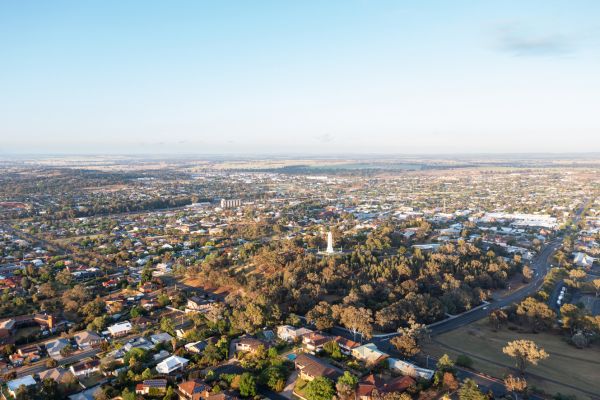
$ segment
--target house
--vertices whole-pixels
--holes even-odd
[[[591,257],[586,254],[581,252],[578,252],[574,254],[574,264],[580,267],[587,268],[591,268],[595,260],[595,258]]]
[[[352,356],[357,359],[363,361],[369,365],[373,365],[378,363],[384,360],[389,357],[389,355],[379,350],[376,345],[372,343],[369,343],[364,345],[357,347],[352,350]]]
[[[172,356],[157,364],[156,369],[158,373],[165,374],[169,374],[173,372],[178,370],[182,370],[186,367],[189,362],[190,361],[182,357]]]
[[[338,336],[333,339],[339,346],[341,352],[346,355],[348,355],[352,354],[352,350],[358,347],[360,347],[360,343],[345,338],[340,336]]]
[[[389,368],[393,371],[396,371],[413,378],[419,378],[427,380],[431,380],[435,371],[419,367],[409,362],[393,358],[388,358],[387,360]]]
[[[81,331],[76,333],[73,338],[77,344],[80,349],[84,350],[99,346],[103,340],[100,336],[93,332],[88,330],[84,330],[86,331]]]
[[[41,350],[39,346],[35,345],[31,345],[29,346],[25,346],[17,350],[17,352],[9,356],[10,361],[13,365],[18,366],[22,365],[26,361],[33,362],[37,361],[41,358],[40,354]]]
[[[184,345],[184,347],[187,351],[198,354],[202,352],[206,347],[208,342],[204,341],[196,341],[198,342],[189,343]]]
[[[339,376],[343,374],[341,370],[311,355],[307,354],[299,354],[295,360],[295,366],[299,373],[300,378],[307,381],[311,381],[318,377],[325,377],[330,379],[335,382]]]
[[[118,281],[114,279],[111,279],[102,283],[102,286],[106,288],[114,288],[118,285]]]
[[[126,299],[121,297],[120,298],[116,298],[110,299],[105,300],[106,307],[107,311],[111,314],[116,314],[122,312],[126,304]]]
[[[68,370],[62,367],[58,367],[46,370],[37,374],[41,382],[46,379],[51,379],[59,383],[68,382],[74,379],[73,374]]]
[[[9,394],[16,398],[16,393],[18,389],[22,386],[32,386],[38,384],[35,380],[32,375],[26,375],[26,376],[6,382],[8,383],[6,384]]]
[[[392,379],[386,382],[381,378],[372,374],[363,378],[358,384],[356,391],[356,398],[359,400],[373,400],[373,390],[383,394],[388,393],[402,393],[408,389],[408,388],[416,383],[414,379],[408,376],[404,376]]]
[[[133,318],[131,321],[132,325],[134,326],[138,326],[143,329],[144,329],[150,325],[152,324],[152,320],[149,319],[143,316],[138,316],[140,317]]]
[[[305,350],[311,354],[315,354],[323,350],[324,344],[332,340],[331,338],[316,332],[312,332],[302,336],[302,343]]]
[[[258,339],[250,337],[241,337],[235,344],[235,352],[254,352],[258,350],[261,345],[264,349],[268,349],[269,345],[266,343]]]
[[[150,341],[156,345],[156,344],[170,342],[173,338],[170,334],[165,332],[160,332],[162,333],[157,333],[152,335],[149,337]]]
[[[186,313],[195,312],[205,312],[209,310],[214,305],[214,300],[202,298],[197,296],[192,296],[194,297],[189,298],[187,302],[185,311]]]
[[[100,385],[96,385],[96,386],[78,393],[69,396],[68,399],[71,400],[95,400],[100,392],[102,391],[102,389]]]
[[[210,395],[211,387],[207,385],[207,384],[200,380],[196,379],[183,382],[179,384],[178,389],[180,393],[180,397],[184,399],[191,400],[205,399]]]
[[[109,333],[112,337],[120,337],[128,335],[131,331],[132,330],[132,326],[130,322],[128,321],[123,321],[125,322],[118,323],[108,327],[107,329]]]
[[[166,392],[167,388],[167,379],[148,379],[150,380],[145,380],[141,383],[136,385],[135,392],[137,394],[144,395],[149,394],[155,396]]]
[[[140,348],[148,351],[154,348],[154,344],[147,339],[143,337],[139,337],[128,340],[120,349],[114,351],[114,358],[122,358],[126,353],[134,348]]]
[[[51,358],[62,358],[61,351],[64,348],[70,345],[70,340],[63,338],[57,338],[59,339],[52,340],[45,343],[45,347],[48,354]]]
[[[156,299],[142,299],[140,303],[141,307],[148,311],[150,311],[159,308],[160,305]]]
[[[297,340],[305,335],[313,332],[312,330],[305,328],[296,328],[292,326],[288,325],[282,325],[277,327],[277,337],[285,341],[292,342]]]
[[[81,376],[86,377],[92,374],[100,371],[100,360],[89,360],[87,361],[82,361],[78,363],[71,366],[70,369],[71,373],[77,377]]]

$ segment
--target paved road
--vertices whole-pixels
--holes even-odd
[[[82,351],[64,358],[58,361],[58,365],[62,366],[75,363],[89,357],[93,357],[100,352],[100,349],[96,348],[86,350]],[[48,359],[45,359],[33,365],[20,367],[16,369],[17,377],[36,374],[48,369],[45,364]]]
[[[562,243],[562,239],[555,239],[546,245],[533,261],[532,265],[535,272],[532,281],[522,288],[509,294],[506,296],[487,305],[479,307],[455,317],[450,318],[430,326],[429,329],[432,336],[441,334],[458,328],[476,321],[485,317],[493,310],[500,309],[519,302],[525,298],[534,294],[539,290],[543,283],[544,279],[550,268],[551,255],[559,248]]]

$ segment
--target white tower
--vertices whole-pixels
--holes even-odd
[[[333,244],[332,232],[330,231],[329,230],[327,237],[327,246],[326,253],[331,254],[333,254],[334,253]]]

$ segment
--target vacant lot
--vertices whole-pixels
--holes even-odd
[[[461,353],[469,355],[474,361],[474,369],[496,377],[502,378],[509,373],[514,373],[514,360],[503,354],[502,349],[508,341],[519,339],[527,339],[532,340],[547,351],[550,356],[547,360],[540,362],[538,366],[529,367],[527,371],[529,384],[552,394],[558,392],[575,395],[579,398],[590,398],[590,393],[600,393],[600,349],[598,345],[582,350],[577,349],[565,342],[559,334],[542,333],[536,334],[508,330],[505,326],[501,331],[494,332],[484,319],[475,323],[436,337],[432,342],[424,346],[427,353],[436,356],[446,353],[454,358]]]

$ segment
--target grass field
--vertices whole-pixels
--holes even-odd
[[[590,398],[589,393],[600,394],[600,349],[598,345],[582,350],[577,349],[565,342],[560,335],[551,333],[525,333],[509,330],[505,326],[501,331],[494,332],[485,319],[434,338],[432,342],[425,345],[424,350],[428,355],[439,356],[446,353],[455,359],[460,353],[469,355],[474,361],[474,369],[498,378],[502,378],[509,373],[514,373],[514,360],[502,353],[502,349],[508,341],[519,339],[527,339],[532,340],[547,351],[551,357],[540,362],[538,366],[530,366],[527,370],[527,379],[530,385],[541,389],[550,394],[560,393],[576,395],[580,399]],[[586,390],[587,394],[576,388]]]

